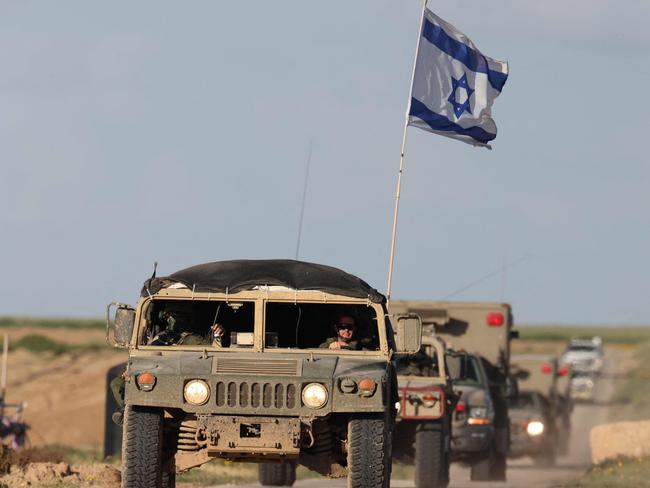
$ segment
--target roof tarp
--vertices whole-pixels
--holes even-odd
[[[208,263],[195,266],[178,271],[166,277],[154,278],[146,280],[142,289],[142,296],[147,296],[175,283],[181,283],[197,292],[234,293],[244,290],[249,290],[257,286],[282,286],[297,290],[318,290],[334,294],[358,298],[367,298],[376,303],[385,303],[385,297],[360,278],[330,266],[291,260],[234,260]]]

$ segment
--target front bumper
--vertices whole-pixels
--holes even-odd
[[[538,436],[531,436],[523,429],[511,429],[509,455],[515,457],[539,454],[546,450],[547,439],[545,433]]]
[[[290,458],[299,456],[301,445],[301,421],[296,418],[279,418],[252,416],[200,415],[197,418],[197,432],[205,446],[208,456],[234,458],[254,458],[263,455],[268,458]]]
[[[468,453],[485,451],[489,448],[494,436],[494,427],[491,425],[482,426],[474,425],[467,425],[459,427],[452,427],[452,438],[451,442],[452,452],[459,453]]]

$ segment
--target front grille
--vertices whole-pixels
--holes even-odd
[[[301,374],[302,361],[294,359],[274,359],[252,358],[227,358],[219,357],[214,359],[213,370],[213,374],[252,374],[275,375],[289,375],[296,376]]]
[[[216,406],[223,407],[259,408],[260,406],[264,408],[289,409],[295,409],[298,405],[297,394],[298,390],[297,386],[293,384],[289,384],[265,382],[243,382],[239,383],[234,381],[217,381],[215,390]]]

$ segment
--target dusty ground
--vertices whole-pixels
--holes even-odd
[[[23,419],[31,426],[29,433],[31,445],[59,444],[75,446],[100,446],[103,442],[103,420],[106,371],[112,366],[125,360],[124,351],[108,349],[101,352],[65,354],[57,356],[50,353],[36,354],[20,349],[9,353],[9,364],[7,394],[8,403],[27,401]],[[61,329],[20,329],[10,331],[10,340],[14,341],[28,333],[45,335],[57,341],[77,344],[104,339],[103,331],[89,330],[74,331]]]

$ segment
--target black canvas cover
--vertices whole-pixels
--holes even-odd
[[[231,260],[202,264],[178,271],[166,277],[154,278],[145,281],[142,291],[142,296],[155,293],[161,289],[174,283],[181,283],[197,292],[232,293],[251,289],[256,286],[283,286],[298,290],[319,290],[335,294],[358,298],[367,298],[376,303],[385,303],[385,297],[360,278],[333,267],[329,266],[293,260]]]

